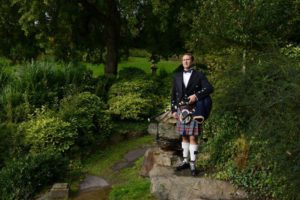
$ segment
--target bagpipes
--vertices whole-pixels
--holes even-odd
[[[193,120],[197,121],[200,125],[201,124],[206,120],[207,120],[210,114],[212,107],[212,100],[210,96],[209,95],[201,99],[196,101],[195,104],[191,105],[189,104],[189,100],[186,95],[181,102],[178,105],[180,109],[179,118],[180,121],[186,124],[188,124]]]

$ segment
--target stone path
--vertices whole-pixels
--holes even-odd
[[[146,150],[150,147],[144,147],[146,148],[136,149],[131,151],[126,154],[121,161],[117,162],[112,168],[112,169],[114,172],[119,171],[124,168],[133,166],[136,160],[145,154]]]

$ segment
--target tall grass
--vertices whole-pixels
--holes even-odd
[[[50,62],[32,62],[30,63],[26,63],[19,66],[9,66],[1,67],[0,74],[0,79],[1,83],[0,88],[0,106],[3,110],[0,116],[3,121],[22,121],[24,117],[19,118],[23,114],[27,115],[22,111],[32,107],[31,111],[36,107],[41,107],[42,105],[46,105],[50,107],[54,107],[58,105],[59,100],[68,95],[80,92],[80,91],[94,89],[89,87],[93,84],[92,72],[86,69],[83,65],[65,64]],[[10,69],[14,67],[14,70]]]

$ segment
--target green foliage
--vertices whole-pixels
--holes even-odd
[[[39,153],[47,150],[51,150],[59,152],[64,152],[69,150],[74,144],[75,140],[77,136],[77,133],[74,127],[70,123],[66,122],[55,116],[44,108],[40,109],[36,110],[35,115],[36,116],[32,116],[30,120],[22,123],[19,127],[19,132],[24,135],[25,144],[30,146],[31,152]]]
[[[81,148],[90,148],[97,144],[101,144],[106,139],[110,136],[112,126],[110,117],[104,111],[105,105],[101,99],[97,96],[88,92],[84,92],[75,95],[66,97],[62,100],[59,113],[62,118],[66,121],[70,123],[72,127],[76,129],[78,133],[78,137],[76,141],[76,145]]]
[[[246,188],[255,196],[259,198],[290,199],[297,199],[298,192],[296,192],[300,184],[294,177],[300,173],[298,166],[300,161],[299,158],[299,107],[300,91],[299,64],[277,53],[267,55],[256,55],[256,58],[248,62],[246,73],[242,73],[239,66],[234,66],[223,71],[215,77],[216,82],[214,85],[216,89],[214,97],[214,105],[212,116],[207,125],[210,129],[207,135],[212,137],[206,146],[206,150],[211,153],[210,165],[215,166],[219,170],[217,177],[232,181]]]
[[[61,181],[60,178],[63,177],[67,170],[67,160],[65,159],[59,154],[47,151],[44,151],[39,154],[32,155],[28,155],[24,157],[13,160],[7,164],[7,166],[1,169],[0,174],[0,193],[1,199],[10,200],[22,199],[23,200],[28,200],[33,198],[35,193],[39,191],[42,187],[55,181]]]
[[[146,80],[146,77],[142,78],[138,76],[137,78],[126,80],[121,80],[113,85],[112,86],[109,91],[109,102],[108,100],[109,108],[109,112],[114,115],[118,116],[122,119],[128,119],[141,120],[145,118],[150,116],[159,104],[158,97],[156,92],[158,88],[158,83],[154,79],[150,79]]]
[[[0,87],[3,87],[3,90],[0,90],[0,108],[3,108],[4,112],[0,114],[1,119],[16,122],[24,121],[28,113],[33,113],[34,109],[46,105],[51,108],[58,108],[59,101],[65,96],[80,92],[81,91],[95,91],[94,80],[92,77],[91,72],[81,65],[69,64],[64,65],[62,64],[51,62],[33,62],[31,63],[25,63],[22,67],[20,66],[16,67],[16,71],[8,73],[8,71],[13,67],[6,67],[5,73],[0,72],[0,78],[3,83]]]
[[[196,1],[186,5],[185,7],[190,6],[190,9],[183,9],[180,18],[183,24],[192,22],[190,30],[193,34],[186,33],[186,37],[190,38],[187,43],[187,46],[197,51],[202,50],[202,51],[217,50],[223,47],[227,48],[228,46],[241,47],[247,49],[265,49],[269,47],[274,47],[283,41],[292,40],[296,41],[299,39],[289,32],[293,33],[299,29],[295,27],[291,28],[290,24],[299,23],[297,7],[299,6],[299,2],[295,1],[288,2],[283,0],[279,0],[270,2],[266,2],[262,0],[254,1],[245,0],[234,2],[236,1],[205,1]],[[289,9],[289,13],[285,11]]]
[[[300,46],[292,45],[290,44],[285,47],[281,49],[281,52],[285,55],[292,59],[294,59],[299,62],[300,60]]]
[[[15,61],[20,61],[26,59],[31,59],[36,57],[40,49],[36,42],[36,38],[34,38],[32,34],[26,35],[21,28],[19,21],[21,14],[18,10],[19,10],[19,6],[13,5],[11,0],[2,0],[0,7],[0,55],[3,55]]]

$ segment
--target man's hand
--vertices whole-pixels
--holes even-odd
[[[178,115],[177,112],[173,112],[172,114],[173,118],[178,119]]]
[[[189,104],[192,104],[197,101],[197,96],[194,94],[188,97],[189,101]]]

